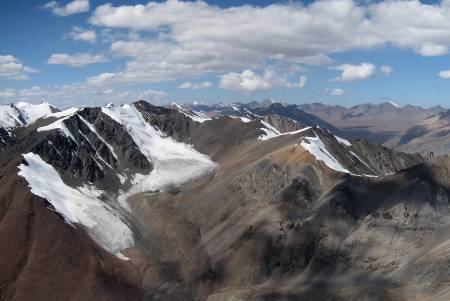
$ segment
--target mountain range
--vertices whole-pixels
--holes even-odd
[[[0,106],[0,195],[0,300],[320,300],[449,300],[448,277],[450,209],[450,157],[444,155],[449,113],[442,108],[398,107],[392,104],[364,105],[347,109],[322,105],[287,105],[268,101],[260,103],[210,104],[155,106],[143,100],[129,104],[74,108],[60,110],[46,103],[36,106],[23,103]],[[397,115],[398,125],[392,120]]]

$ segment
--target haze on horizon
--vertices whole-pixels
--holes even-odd
[[[101,105],[108,102],[121,103],[142,98],[156,103],[201,101],[208,102],[239,102],[259,101],[269,98],[288,103],[318,102],[350,106],[361,103],[393,101],[401,105],[411,104],[427,107],[438,105],[447,106],[450,93],[450,64],[448,57],[450,42],[450,1],[398,1],[364,2],[347,0],[331,1],[233,1],[233,7],[229,1],[104,1],[75,0],[71,1],[1,1],[0,6],[1,25],[0,66],[0,103],[22,101],[37,102],[48,101],[57,106],[64,107],[75,105]]]

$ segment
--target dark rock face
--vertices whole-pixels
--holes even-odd
[[[85,108],[73,115],[64,119],[62,123],[70,133],[71,137],[58,130],[31,133],[33,139],[29,139],[28,146],[24,141],[22,148],[29,148],[29,150],[21,149],[22,153],[30,151],[39,155],[42,159],[56,168],[63,178],[65,182],[71,185],[78,186],[88,182],[93,184],[102,189],[109,191],[117,191],[122,184],[117,174],[148,173],[152,170],[152,165],[140,151],[128,132],[119,124],[108,116],[102,113],[100,108]]]
[[[192,119],[179,112],[176,110],[152,105],[144,101],[139,101],[134,103],[135,107],[140,111],[143,117],[147,122],[161,131],[167,135],[173,138],[178,141],[189,141],[193,131],[197,125],[195,123]]]
[[[277,129],[282,133],[290,132],[294,131],[299,130],[305,127],[304,125],[291,119],[283,117],[278,115],[272,114],[263,117],[263,120],[267,122],[273,126]]]
[[[145,156],[141,153],[128,132],[119,124],[106,115],[102,113],[100,108],[86,108],[79,112],[80,115],[86,118],[86,120],[92,124],[97,132],[102,136],[105,141],[111,145],[116,153],[119,157],[120,164],[122,169],[129,167],[137,171],[146,173],[152,170],[152,166]],[[105,144],[99,141],[99,147],[102,147],[109,152],[107,148],[105,149]]]
[[[328,129],[336,134],[340,134],[341,131],[329,123],[325,121],[314,115],[308,113],[300,109],[295,105],[283,105],[279,103],[275,103],[266,108],[257,108],[250,111],[258,115],[262,115],[275,114],[295,120],[304,125],[309,126],[317,126]]]
[[[9,146],[13,143],[14,139],[12,134],[8,132],[5,128],[0,127],[0,154],[4,153]]]
[[[351,149],[376,171],[379,174],[385,174],[399,171],[418,164],[424,161],[424,158],[418,154],[410,154],[396,151],[392,149],[364,140],[354,140],[352,143]]]

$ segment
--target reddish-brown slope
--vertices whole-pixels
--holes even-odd
[[[19,155],[14,159],[0,164],[0,300],[138,300],[142,298],[141,285],[141,277],[135,268],[129,263],[121,260],[101,249],[93,242],[82,228],[72,226],[64,222],[61,216],[49,209],[46,201],[30,193],[26,182],[17,175],[17,167],[21,159]]]

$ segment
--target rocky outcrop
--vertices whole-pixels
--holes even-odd
[[[263,116],[271,114],[275,114],[292,119],[306,126],[317,126],[322,128],[326,128],[335,134],[341,134],[342,131],[337,128],[331,124],[325,121],[314,115],[308,113],[299,108],[295,105],[285,105],[278,103],[274,103],[267,107],[251,109],[252,112],[258,115],[262,115]]]
[[[136,173],[134,172],[147,173],[153,168],[148,160],[139,150],[126,130],[119,124],[106,115],[98,108],[86,108],[61,121],[71,135],[70,137],[57,129],[52,131],[38,132],[39,140],[30,150],[39,155],[45,161],[57,169],[68,184],[79,186],[87,182],[92,183],[98,187],[110,191],[116,191],[122,184],[117,174]]]
[[[0,154],[4,153],[9,146],[13,143],[14,139],[14,138],[13,134],[8,131],[7,129],[0,127]]]
[[[352,140],[352,144],[351,149],[368,164],[380,174],[394,173],[418,164],[424,161],[424,158],[419,154],[399,152],[375,143],[372,143],[367,140]]]
[[[178,141],[183,141],[188,142],[191,138],[193,132],[198,125],[190,118],[176,110],[152,105],[150,103],[143,101],[134,102],[135,107],[140,111],[144,119],[150,124],[167,135]]]

